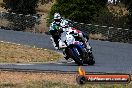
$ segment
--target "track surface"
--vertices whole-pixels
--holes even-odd
[[[114,73],[132,73],[132,44],[123,43],[111,42],[106,41],[90,40],[90,43],[93,48],[93,53],[95,58],[96,64],[93,66],[83,66],[84,69],[88,72],[97,72]],[[37,34],[26,32],[21,32],[5,30],[0,30],[0,41],[3,41],[19,43],[21,44],[34,46],[34,45],[38,47],[45,48],[49,49],[54,50],[54,47],[53,47],[49,38],[51,36],[44,34]],[[0,65],[0,69],[5,69],[12,70],[10,69],[25,70],[32,70],[49,71],[71,71],[69,72],[77,71],[78,67],[76,64],[72,63],[68,63],[63,59],[60,60],[60,61],[49,63],[44,63],[26,64],[5,64],[1,63]]]

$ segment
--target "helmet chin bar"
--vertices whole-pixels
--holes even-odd
[[[60,22],[56,22],[56,24],[60,24]]]
[[[61,19],[54,19],[55,22],[61,22]]]

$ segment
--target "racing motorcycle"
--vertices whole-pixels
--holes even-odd
[[[67,31],[63,31],[60,37],[59,42],[59,48],[62,49],[63,49],[63,50],[68,57],[73,59],[74,60],[76,64],[81,65],[86,64],[90,65],[94,65],[95,63],[94,57],[91,50],[90,52],[85,46],[83,42],[79,41],[77,41],[71,32]],[[64,28],[63,30],[65,30]]]

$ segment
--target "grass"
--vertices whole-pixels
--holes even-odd
[[[76,78],[77,74],[68,74],[64,73],[66,74],[58,73],[41,73],[25,72],[13,72],[1,71],[0,74],[0,88],[130,88],[132,87],[132,83],[128,84],[90,84],[80,85],[76,83]]]
[[[62,56],[62,55],[58,53],[57,53],[54,51],[49,50],[41,48],[36,48],[29,46],[19,45],[8,43],[4,43],[0,42],[0,63],[25,63],[40,62],[44,62],[55,61],[63,57]]]
[[[41,73],[23,72],[10,72],[0,71],[0,88],[130,88],[132,87],[132,83],[128,84],[94,84],[78,85],[76,82],[76,78],[77,74],[70,74],[52,73]],[[4,43],[1,43],[0,41],[0,63],[25,63],[38,62],[42,62],[53,61],[57,60],[62,57],[61,55],[53,51],[45,49],[35,48],[27,46]],[[51,3],[47,5],[40,5],[37,9],[38,13],[43,14],[42,17],[42,21],[40,25],[39,26],[39,32],[43,32],[47,31],[46,22],[47,21],[43,18],[46,18],[51,7],[53,3]],[[91,37],[96,38],[102,38],[102,36],[101,34],[97,35],[90,35]],[[0,11],[6,11],[5,9],[1,8],[0,7]],[[4,2],[2,1],[4,0],[0,0],[0,3]]]

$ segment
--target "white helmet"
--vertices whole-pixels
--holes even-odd
[[[61,19],[61,17],[59,13],[55,13],[54,16],[54,20],[57,19]]]
[[[70,27],[69,26],[69,25],[68,21],[64,20],[61,22],[61,26],[64,28]]]
[[[54,16],[54,20],[56,24],[60,24],[61,22],[61,17],[59,13],[55,13]]]
[[[69,22],[65,20],[64,19],[61,23],[61,27],[64,29],[62,30],[68,32],[69,30]]]

